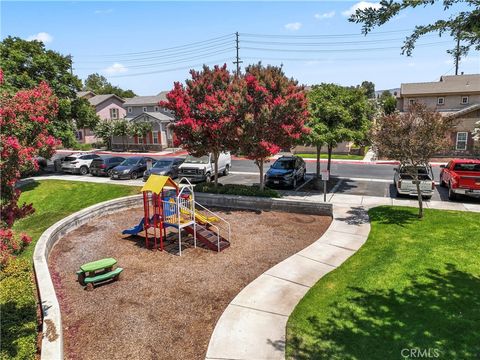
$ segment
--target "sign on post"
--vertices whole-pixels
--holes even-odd
[[[329,170],[325,169],[326,170],[321,170],[321,179],[324,181],[328,181],[329,179]]]
[[[323,190],[324,196],[324,202],[326,202],[327,188],[327,182],[329,179],[329,170],[325,169],[323,170],[321,170],[321,178],[323,182],[324,186]]]

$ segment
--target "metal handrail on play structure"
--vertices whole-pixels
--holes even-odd
[[[231,235],[231,231],[230,224],[226,220],[197,202],[195,201],[193,187],[191,183],[188,178],[182,177],[179,182],[181,184],[186,182],[186,185],[183,185],[178,197],[180,197],[185,188],[189,190],[192,197],[193,205],[194,205],[193,210],[193,216],[195,216],[195,212],[197,207],[201,208],[201,210],[206,212],[226,224],[228,233],[228,238],[225,240],[230,241]],[[214,224],[205,217],[205,225],[198,224],[195,220],[196,226],[206,229],[210,227],[215,229],[217,240],[217,251],[220,251],[220,238],[222,237],[225,239],[225,236],[222,235],[220,229],[225,230],[223,226],[216,226],[219,224]],[[196,239],[194,239],[194,243],[196,247]],[[181,255],[181,249],[180,252]]]
[[[195,201],[194,203],[195,207],[200,207],[203,211],[207,212],[219,220],[220,220],[225,223],[227,228],[228,234],[228,238],[222,237],[224,238],[228,241],[230,241],[231,235],[231,228],[229,222],[227,221],[216,213],[213,212],[202,205]],[[225,229],[221,226],[218,226],[209,221],[206,222],[210,225],[208,226],[214,227],[218,230],[216,231],[217,235],[217,246],[219,252],[220,250],[220,235],[221,237],[220,228]]]

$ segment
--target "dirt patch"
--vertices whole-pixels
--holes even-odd
[[[190,240],[186,239],[184,251],[181,257],[173,254],[177,248],[176,241],[167,246],[169,253],[145,249],[143,237],[129,237],[121,235],[121,230],[137,223],[142,215],[142,209],[132,209],[120,213],[96,219],[87,227],[77,229],[61,239],[50,256],[50,268],[62,310],[66,359],[203,359],[216,322],[228,304],[242,288],[270,267],[307,246],[319,238],[331,222],[331,217],[273,212],[258,213],[243,211],[222,212],[222,216],[230,222],[232,229],[231,246],[220,253],[200,248],[192,248]],[[77,282],[75,273],[81,264],[107,257],[114,257],[124,269],[119,281],[109,283],[88,292]]]

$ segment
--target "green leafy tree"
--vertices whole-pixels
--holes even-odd
[[[83,128],[88,128],[94,130],[96,126],[100,119],[95,110],[93,106],[89,103],[87,99],[81,98],[77,98],[71,102],[72,109],[72,113],[79,117],[75,119],[75,124],[78,129]]]
[[[96,137],[101,138],[103,142],[106,146],[109,151],[111,147],[112,136],[114,136],[114,121],[113,121],[109,119],[105,119],[103,120],[99,120],[94,129],[94,133]]]
[[[478,0],[402,0],[398,1],[388,0],[381,0],[379,8],[375,9],[371,7],[359,9],[350,17],[349,21],[363,24],[362,32],[367,35],[371,30],[388,22],[404,10],[421,6],[426,7],[431,5],[440,4],[445,11],[463,4],[467,10],[459,11],[447,19],[439,19],[430,24],[422,25],[417,25],[412,33],[406,39],[402,48],[402,54],[411,55],[419,38],[426,34],[434,32],[440,35],[447,33],[454,37],[457,46],[447,52],[457,59],[467,55],[470,48],[474,48],[480,51],[480,9]]]
[[[145,142],[144,140],[147,135],[151,132],[153,128],[152,123],[143,121],[138,122],[132,123],[129,129],[130,133],[128,133],[132,136],[136,136],[140,139],[142,139],[142,148],[144,152],[145,150]]]
[[[375,97],[375,85],[373,82],[369,81],[363,81],[360,86],[364,89],[366,94],[367,98],[372,99],[376,98]]]
[[[438,112],[429,110],[424,104],[415,104],[410,107],[408,112],[404,113],[397,112],[379,117],[373,130],[373,142],[378,150],[379,155],[400,161],[401,165],[405,166],[415,183],[418,196],[419,210],[419,218],[423,218],[423,203],[421,194],[418,168],[427,165],[432,157],[437,153],[444,149],[449,143],[449,134],[453,131],[457,121],[452,117],[447,117],[443,116]]]
[[[327,145],[328,157],[327,169],[330,170],[331,166],[331,157],[333,148],[343,141],[353,141],[361,143],[366,141],[371,122],[370,118],[373,113],[373,107],[365,95],[365,91],[360,88],[350,88],[344,87],[334,84],[324,84],[313,86],[307,95],[310,116],[307,125],[310,129],[309,142],[313,145],[317,146],[317,171],[319,171],[319,152],[323,144]]]
[[[0,67],[3,71],[3,89],[12,94],[23,89],[31,89],[37,86],[43,81],[47,83],[57,98],[59,107],[57,115],[48,125],[50,134],[61,140],[64,146],[71,146],[75,141],[72,118],[83,121],[80,114],[74,112],[82,106],[71,107],[77,92],[81,87],[81,80],[71,73],[72,60],[70,56],[66,56],[51,50],[47,50],[41,41],[27,41],[17,37],[8,36],[0,42]]]
[[[130,133],[130,123],[125,119],[122,119],[114,121],[113,130],[113,135],[122,137],[123,146],[123,150],[128,150],[128,137]]]
[[[103,94],[114,94],[120,97],[125,98],[131,98],[137,95],[131,90],[124,90],[117,86],[111,84],[107,79],[107,78],[97,73],[88,75],[85,81],[84,90],[89,90],[93,92],[98,95]]]
[[[386,90],[385,91],[384,90],[380,96],[379,101],[379,102],[384,114],[388,115],[393,113],[396,109],[397,103],[396,97],[391,94],[390,91]]]

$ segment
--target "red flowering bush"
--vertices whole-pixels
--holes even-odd
[[[49,158],[53,155],[56,146],[60,144],[59,140],[50,135],[49,130],[50,119],[56,116],[58,109],[57,99],[48,85],[43,82],[34,89],[18,91],[14,94],[2,93],[0,97],[0,170],[1,174],[0,185],[1,205],[0,203],[1,261],[10,255],[19,253],[30,241],[26,235],[15,235],[10,229],[15,221],[33,213],[34,209],[31,204],[19,204],[20,190],[15,187],[16,182],[20,179],[22,171],[30,169],[38,169],[37,156]],[[2,75],[0,70],[0,81]]]
[[[1,267],[5,266],[12,256],[20,254],[25,247],[31,242],[31,238],[24,233],[18,234],[14,233],[11,229],[0,229],[0,265]]]
[[[270,66],[265,67],[260,64],[246,67],[246,73],[240,86],[242,93],[240,101],[237,105],[238,109],[236,120],[236,126],[238,137],[238,146],[241,152],[249,159],[254,160],[260,171],[260,189],[264,189],[263,165],[268,158],[276,154],[283,148],[289,148],[305,134],[309,131],[304,125],[308,118],[307,101],[303,87],[297,85],[296,81],[285,76],[281,68]]]
[[[176,82],[173,89],[167,94],[167,101],[160,102],[161,106],[172,111],[177,121],[174,127],[175,137],[175,146],[181,145],[192,154],[202,156],[212,152],[215,168],[215,185],[217,184],[218,174],[218,156],[223,151],[228,151],[232,149],[232,137],[235,133],[233,126],[235,115],[237,91],[234,78],[227,69],[226,64],[222,66],[216,66],[212,69],[204,65],[203,71],[190,71],[191,79],[186,81],[186,87]]]

